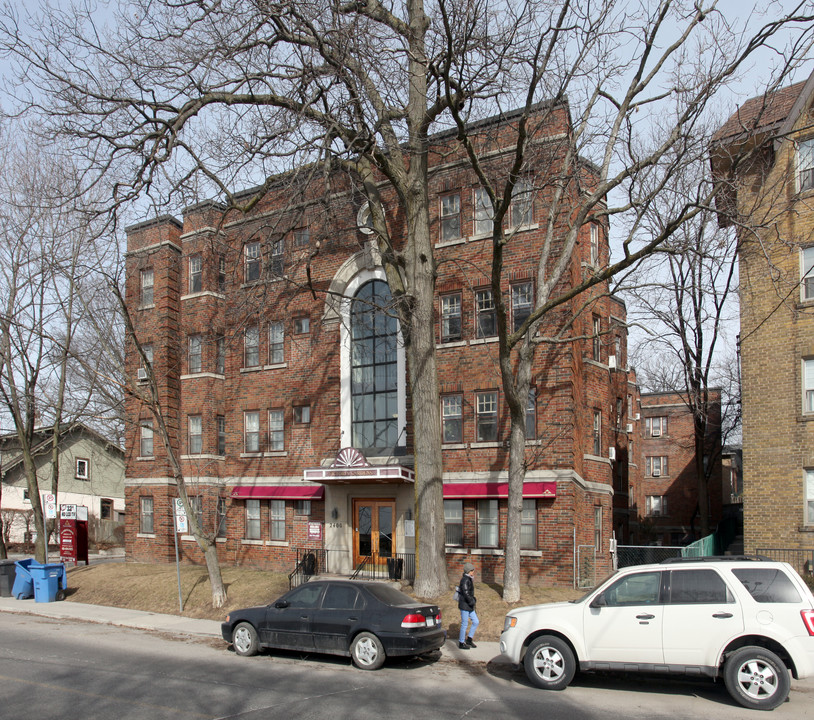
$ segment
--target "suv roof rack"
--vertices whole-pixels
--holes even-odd
[[[693,562],[744,562],[755,561],[762,562],[766,561],[769,562],[773,560],[768,557],[760,555],[724,555],[722,556],[679,557],[668,558],[661,561],[661,564],[692,563]]]

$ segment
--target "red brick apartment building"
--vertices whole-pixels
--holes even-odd
[[[744,102],[716,133],[711,165],[725,192],[721,199],[726,221],[734,224],[739,235],[740,308],[741,312],[740,351],[741,357],[744,551],[773,549],[814,552],[814,106],[814,74],[807,79]]]
[[[632,544],[684,545],[700,538],[700,524],[693,414],[681,394],[673,392],[641,393],[641,426],[640,479],[630,488],[631,506],[634,517],[631,521]],[[722,515],[722,485],[721,394],[719,390],[710,390],[710,406],[704,463],[713,465],[708,471],[709,527],[714,530]]]
[[[327,550],[327,572],[350,573],[365,556],[410,558],[415,551],[413,430],[404,354],[397,321],[381,309],[391,297],[362,196],[347,175],[302,172],[280,177],[248,215],[209,202],[186,208],[182,221],[166,215],[128,228],[126,297],[137,333],[157,377],[159,397],[171,421],[172,442],[205,529],[216,534],[222,562],[290,572],[304,549]],[[527,463],[522,530],[523,582],[572,584],[577,554],[595,553],[598,574],[610,567],[609,542],[612,530],[627,531],[627,501],[615,508],[614,496],[628,483],[627,438],[636,431],[628,409],[637,399],[627,366],[626,310],[604,285],[571,329],[575,341],[538,347],[527,414]],[[466,559],[476,563],[484,580],[502,578],[508,459],[508,419],[498,370],[494,307],[490,289],[490,226],[479,184],[453,134],[432,137],[429,194],[438,268],[436,329],[443,440],[445,516],[448,564],[456,573]],[[172,506],[176,493],[167,457],[145,404],[129,398],[126,451],[127,555],[133,561],[171,561],[174,557]],[[513,323],[527,316],[533,294],[539,248],[546,221],[545,159],[518,188],[509,219],[513,235],[507,248],[503,287],[511,303]],[[585,224],[566,282],[573,283],[610,260],[605,220]],[[509,114],[480,124],[493,170],[500,173],[512,157],[503,135],[517,119]],[[539,145],[560,152],[567,136],[568,108],[564,105],[549,111]],[[391,186],[380,183],[390,234],[403,237],[403,215]],[[147,390],[146,373],[133,346],[127,346],[127,370]],[[179,537],[184,560],[202,560],[192,537]],[[553,324],[582,306],[584,297],[551,314]],[[592,167],[583,163],[581,180],[590,181]]]

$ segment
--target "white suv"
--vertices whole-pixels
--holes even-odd
[[[771,710],[786,700],[790,687],[789,670],[796,679],[814,675],[814,596],[791,565],[753,556],[739,557],[681,558],[654,565],[631,566],[620,570],[579,600],[517,608],[507,614],[500,642],[500,651],[516,664],[523,663],[529,680],[540,688],[561,690],[571,682],[576,670],[617,670],[723,677],[728,692],[744,707]]]

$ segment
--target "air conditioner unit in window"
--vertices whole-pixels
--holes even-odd
[[[660,470],[653,470],[652,475],[654,477],[658,477],[661,475]]]
[[[640,420],[640,413],[636,413],[634,417],[635,420],[638,421]]]
[[[654,428],[651,432],[651,437],[660,437],[661,435],[661,430],[656,428]]]
[[[628,434],[633,432],[633,425],[630,423],[628,423],[627,426],[627,432]]]
[[[614,447],[610,447],[608,451],[608,456],[610,460],[615,460],[616,458],[616,448]]]
[[[615,369],[617,366],[617,360],[615,355],[610,355],[608,358],[608,367],[611,369]]]
[[[145,367],[139,367],[137,372],[137,376],[138,380],[146,380],[148,379],[148,375],[147,370]]]

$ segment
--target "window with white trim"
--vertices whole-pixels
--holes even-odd
[[[222,375],[225,375],[226,355],[226,338],[222,335],[217,335],[216,340],[215,373]]]
[[[244,412],[244,452],[249,453],[256,453],[260,451],[260,437],[259,412],[255,411]]]
[[[217,257],[218,266],[217,285],[218,292],[222,293],[225,292],[227,283],[227,272],[226,259],[222,254]]]
[[[284,443],[284,414],[282,409],[270,410],[268,414],[269,428],[269,450],[274,451],[283,451],[285,446]]]
[[[488,194],[484,188],[476,188],[474,194],[474,235],[490,234],[493,229],[493,209],[491,201]]]
[[[476,332],[476,338],[494,337],[497,333],[496,322],[496,313],[495,306],[491,289],[482,289],[475,292]]]
[[[454,193],[441,196],[440,201],[440,242],[450,241],[461,237],[461,218],[460,193]]]
[[[805,499],[804,524],[810,526],[814,525],[814,469],[805,469]]]
[[[600,250],[599,241],[600,236],[599,231],[599,226],[595,223],[590,223],[590,256],[589,261],[591,266],[597,267],[599,264],[599,254]]]
[[[259,241],[247,243],[244,247],[244,279],[246,283],[258,281],[261,276],[261,245]]]
[[[532,498],[524,498],[521,513],[520,544],[521,549],[533,550],[537,550],[537,522],[536,499]]]
[[[658,416],[656,417],[649,417],[645,418],[645,437],[657,437],[666,436],[668,433],[668,416]]]
[[[190,415],[188,418],[188,451],[190,455],[200,455],[202,452],[202,419],[200,415]]]
[[[533,218],[533,202],[532,186],[529,181],[522,179],[518,179],[515,184],[512,194],[511,213],[511,220],[513,228],[532,224]]]
[[[280,364],[284,363],[284,326],[282,322],[272,322],[269,326],[269,364]]]
[[[592,358],[594,361],[601,362],[601,318],[597,315],[592,315]]]
[[[516,332],[529,317],[531,313],[533,305],[533,286],[532,282],[526,282],[511,285],[511,306],[513,329]]]
[[[814,189],[814,138],[811,138],[797,142],[797,162],[798,192],[802,192]]]
[[[271,246],[270,269],[271,275],[274,277],[281,277],[284,275],[285,267],[285,244],[284,239],[280,238],[272,242]]]
[[[139,532],[143,534],[154,534],[154,502],[152,496],[140,496]]]
[[[270,540],[284,541],[286,537],[285,508],[285,500],[276,500],[272,499],[270,502]]]
[[[498,412],[497,391],[489,391],[476,393],[476,442],[493,442],[497,440],[498,432]]]
[[[226,419],[224,415],[218,415],[216,418],[217,446],[217,454],[220,456],[225,456],[226,452]]]
[[[526,439],[529,440],[536,439],[536,422],[537,418],[536,409],[536,396],[537,392],[535,387],[530,387],[527,401],[525,417],[525,425]]]
[[[442,433],[443,443],[460,443],[463,441],[462,424],[462,395],[457,394],[453,395],[446,395],[441,398],[442,408]]]
[[[143,457],[152,457],[154,449],[153,428],[153,421],[150,419],[140,420],[140,455]]]
[[[227,499],[224,497],[217,497],[216,514],[216,537],[225,539],[227,527],[226,523],[227,519]]]
[[[261,508],[259,499],[248,498],[246,502],[245,535],[245,539],[250,540],[261,540]]]
[[[189,335],[188,342],[188,373],[193,374],[200,373],[202,370],[202,346],[203,342],[202,337],[200,334]]]
[[[648,495],[646,498],[646,516],[651,517],[665,517],[667,514],[667,497],[663,495]]]
[[[645,476],[650,477],[660,477],[668,475],[668,456],[647,456],[645,459]]]
[[[195,517],[199,528],[203,530],[203,498],[199,495],[188,496],[189,503],[191,507],[192,513]]]
[[[801,249],[801,297],[803,301],[814,300],[814,246]]]
[[[596,456],[601,456],[602,452],[601,435],[601,410],[593,410],[593,417],[592,433],[593,445],[593,454]]]
[[[814,358],[803,360],[803,384],[804,406],[804,413],[814,413]]]
[[[478,547],[485,548],[494,548],[498,547],[498,520],[499,516],[497,499],[482,499],[478,501],[478,513],[477,517],[478,525]]]
[[[75,463],[75,475],[76,479],[83,480],[89,480],[89,460],[85,458],[76,458]]]
[[[463,519],[462,500],[444,500],[445,543],[447,546],[462,546],[463,542]]]
[[[140,298],[140,303],[142,307],[146,306],[150,306],[154,304],[154,271],[151,267],[140,271],[140,283],[141,287]]]
[[[189,267],[189,292],[193,293],[202,292],[202,256],[199,254],[189,256],[188,269]]]
[[[440,298],[441,312],[441,342],[444,343],[458,341],[462,340],[462,297],[460,292],[443,295]]]
[[[260,363],[259,334],[259,328],[256,324],[246,328],[244,332],[244,368],[250,368],[259,367]]]

